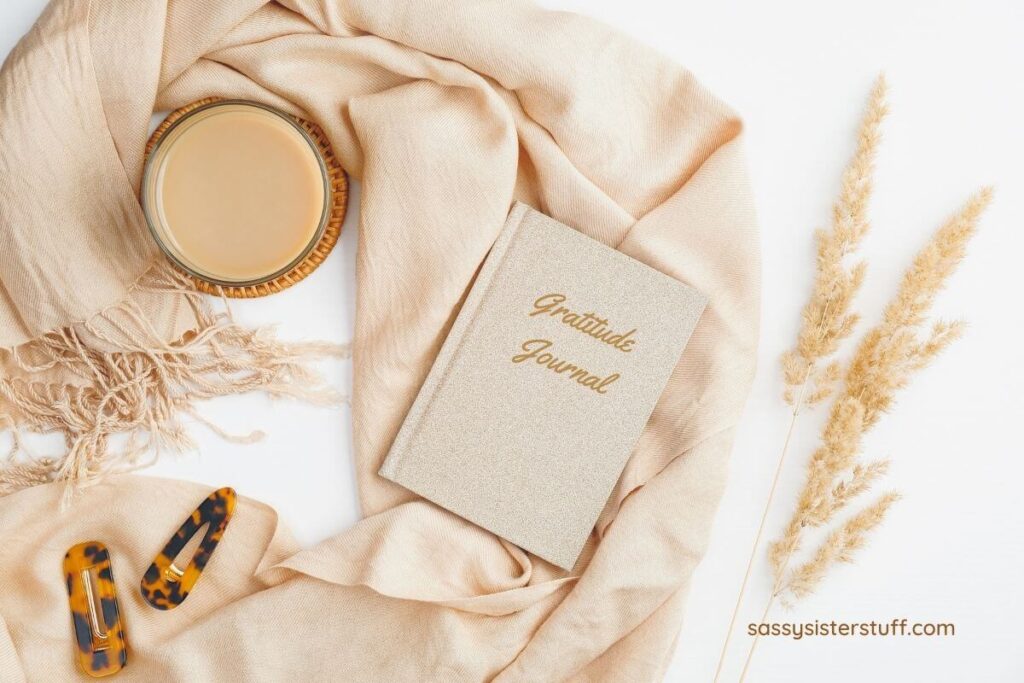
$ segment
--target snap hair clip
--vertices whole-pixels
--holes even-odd
[[[120,617],[109,553],[104,544],[94,541],[76,544],[66,552],[63,563],[63,567],[76,642],[76,659],[85,673],[92,677],[102,677],[118,673],[127,663],[127,652],[124,627]]]
[[[228,486],[212,492],[184,522],[158,555],[143,577],[141,584],[141,593],[149,604],[158,610],[170,610],[181,604],[192,590],[210,560],[212,554],[223,535],[234,510],[236,499],[236,492]],[[175,564],[175,560],[195,534],[205,525],[209,526],[188,565],[183,570]]]

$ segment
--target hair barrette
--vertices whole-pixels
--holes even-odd
[[[104,544],[93,541],[78,544],[69,549],[64,557],[63,566],[76,641],[76,658],[85,673],[93,677],[104,677],[118,672],[127,664],[127,652],[124,627],[120,616],[109,554]]]
[[[223,535],[234,510],[236,499],[236,492],[228,486],[213,492],[196,508],[171,538],[146,572],[141,583],[141,593],[148,603],[157,609],[168,610],[175,608],[186,599],[210,560],[212,554]],[[175,560],[189,542],[201,528],[208,525],[207,530],[188,565],[183,570],[175,564]]]

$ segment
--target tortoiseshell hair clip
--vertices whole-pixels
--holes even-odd
[[[228,486],[212,492],[185,521],[171,538],[146,572],[141,583],[141,593],[149,604],[158,610],[170,610],[181,604],[192,590],[211,557],[224,532],[234,510],[236,499],[236,492]],[[175,565],[175,560],[192,537],[206,524],[210,525],[187,567],[182,569]]]
[[[63,566],[76,641],[76,658],[85,673],[93,677],[104,677],[118,672],[127,664],[127,650],[124,626],[121,620],[108,550],[103,543],[92,541],[78,544],[69,549],[64,557]]]

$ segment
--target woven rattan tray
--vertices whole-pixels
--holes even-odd
[[[235,286],[214,284],[185,273],[194,283],[197,290],[207,293],[235,298],[256,298],[283,291],[308,276],[327,258],[339,239],[348,204],[348,178],[336,157],[329,141],[320,127],[313,123],[297,117],[290,117],[307,132],[317,145],[327,168],[331,189],[331,206],[327,223],[321,238],[304,259],[287,272],[269,281],[253,285]],[[174,123],[196,109],[221,100],[224,98],[206,98],[183,107],[171,113],[153,133],[146,146],[147,158],[161,138]]]

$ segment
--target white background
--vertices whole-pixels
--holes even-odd
[[[786,428],[787,412],[781,401],[777,358],[792,340],[812,276],[812,229],[825,223],[868,87],[879,69],[890,77],[892,106],[879,166],[873,230],[864,245],[871,273],[857,307],[873,322],[914,252],[948,213],[981,184],[996,184],[997,196],[967,261],[937,305],[942,315],[969,319],[969,334],[903,392],[896,409],[869,435],[867,454],[894,460],[888,483],[905,495],[854,565],[840,567],[826,579],[819,592],[774,620],[953,622],[957,633],[953,638],[819,638],[762,640],[751,668],[750,681],[1024,681],[1024,509],[1021,425],[1024,420],[1024,308],[1022,304],[1024,144],[1024,5],[1017,0],[709,2],[549,0],[548,5],[590,13],[658,48],[688,67],[744,116],[762,233],[763,311],[760,369],[735,446],[730,484],[720,509],[707,556],[698,570],[668,681],[710,681]],[[352,475],[349,414],[284,402],[273,405],[259,397],[239,397],[204,406],[204,412],[230,431],[265,430],[269,436],[255,446],[228,445],[197,425],[201,453],[162,461],[151,473],[234,487],[273,505],[307,545],[347,528],[358,518]],[[236,315],[250,323],[279,323],[289,336],[346,340],[352,328],[357,192],[340,247],[314,276],[279,296],[235,305]],[[788,514],[820,422],[818,415],[801,424],[768,526],[775,533]],[[760,613],[768,590],[767,568],[760,562],[727,663],[725,681],[735,681],[750,642],[744,627]],[[43,8],[46,0],[4,0],[0,5],[0,55],[6,54]],[[327,368],[337,383],[350,385],[350,366]]]

